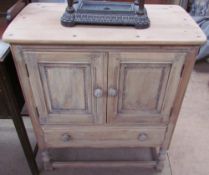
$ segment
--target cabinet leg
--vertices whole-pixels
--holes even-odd
[[[53,169],[52,166],[50,159],[49,154],[47,150],[42,151],[42,152],[41,156],[42,154],[43,165],[45,170],[48,171],[52,170]]]
[[[167,150],[164,148],[160,148],[157,160],[156,170],[158,171],[162,171],[164,167],[164,162],[166,158],[166,156]]]

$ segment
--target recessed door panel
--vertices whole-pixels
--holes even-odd
[[[149,64],[144,63],[138,64],[123,64],[123,62],[120,66],[120,79],[119,92],[122,92],[119,98],[119,104],[118,109],[120,113],[138,112],[142,111],[143,112],[149,111],[149,112],[153,111],[153,113],[158,113],[162,104],[163,94],[165,91],[170,69],[170,64],[153,64],[149,63]]]
[[[86,113],[91,112],[91,81],[92,83],[91,76],[91,65],[89,64],[68,65],[64,64],[48,64],[44,63],[39,65],[44,92],[48,99],[47,104],[48,109],[50,114],[57,113]]]
[[[181,69],[184,62],[185,54],[183,53],[179,54],[175,53],[145,53],[111,53],[110,56],[108,74],[108,122],[124,123],[151,122],[166,122],[169,120],[169,116],[170,112],[178,85]],[[115,94],[111,94],[114,90]]]
[[[106,79],[106,64],[107,59],[104,53],[99,53],[58,52],[42,52],[24,52],[25,61],[29,72],[29,78],[31,85],[38,112],[40,116],[40,122],[43,124],[67,124],[71,123],[75,124],[90,123],[102,123],[106,121],[106,108],[104,108],[106,103],[106,98],[103,93],[106,89],[107,84]],[[93,94],[98,88],[102,94],[98,97]]]

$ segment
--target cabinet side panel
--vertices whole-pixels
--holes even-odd
[[[168,149],[170,145],[170,144],[173,134],[176,124],[179,114],[182,104],[183,100],[186,90],[191,74],[195,61],[196,55],[198,51],[199,47],[191,47],[186,56],[184,67],[180,81],[178,87],[177,93],[175,99],[173,109],[170,118],[170,122],[169,122],[165,138],[164,142],[162,146],[166,149]]]
[[[17,72],[23,93],[28,111],[32,122],[33,127],[35,131],[35,135],[40,149],[43,149],[45,145],[44,146],[43,132],[37,116],[35,103],[33,99],[32,92],[30,85],[29,79],[28,78],[28,74],[26,68],[25,63],[23,59],[22,52],[22,47],[17,45],[12,45],[11,48],[12,53],[14,60],[15,65],[17,70]]]

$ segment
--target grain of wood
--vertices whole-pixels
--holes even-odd
[[[150,28],[142,30],[139,30],[132,27],[90,26],[79,25],[75,27],[69,28],[63,27],[60,23],[60,19],[66,8],[66,4],[52,3],[32,3],[27,6],[14,20],[3,35],[3,40],[10,43],[33,44],[88,44],[97,44],[108,45],[112,44],[125,45],[154,45],[152,44],[163,45],[169,44],[172,45],[196,45],[204,43],[206,41],[206,37],[201,30],[187,12],[179,6],[175,5],[146,5],[151,24]]]

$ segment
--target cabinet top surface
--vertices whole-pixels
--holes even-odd
[[[134,27],[114,26],[96,26],[78,25],[70,28],[68,27],[63,27],[60,23],[60,19],[66,8],[66,4],[58,3],[31,3],[21,11],[9,26],[3,36],[3,40],[10,43],[21,44],[79,44],[77,45],[86,44],[99,44],[104,45],[108,44],[117,45],[200,45],[204,43],[206,39],[205,35],[185,10],[178,6],[174,5],[146,5],[147,11],[152,25],[147,29],[135,29]]]

